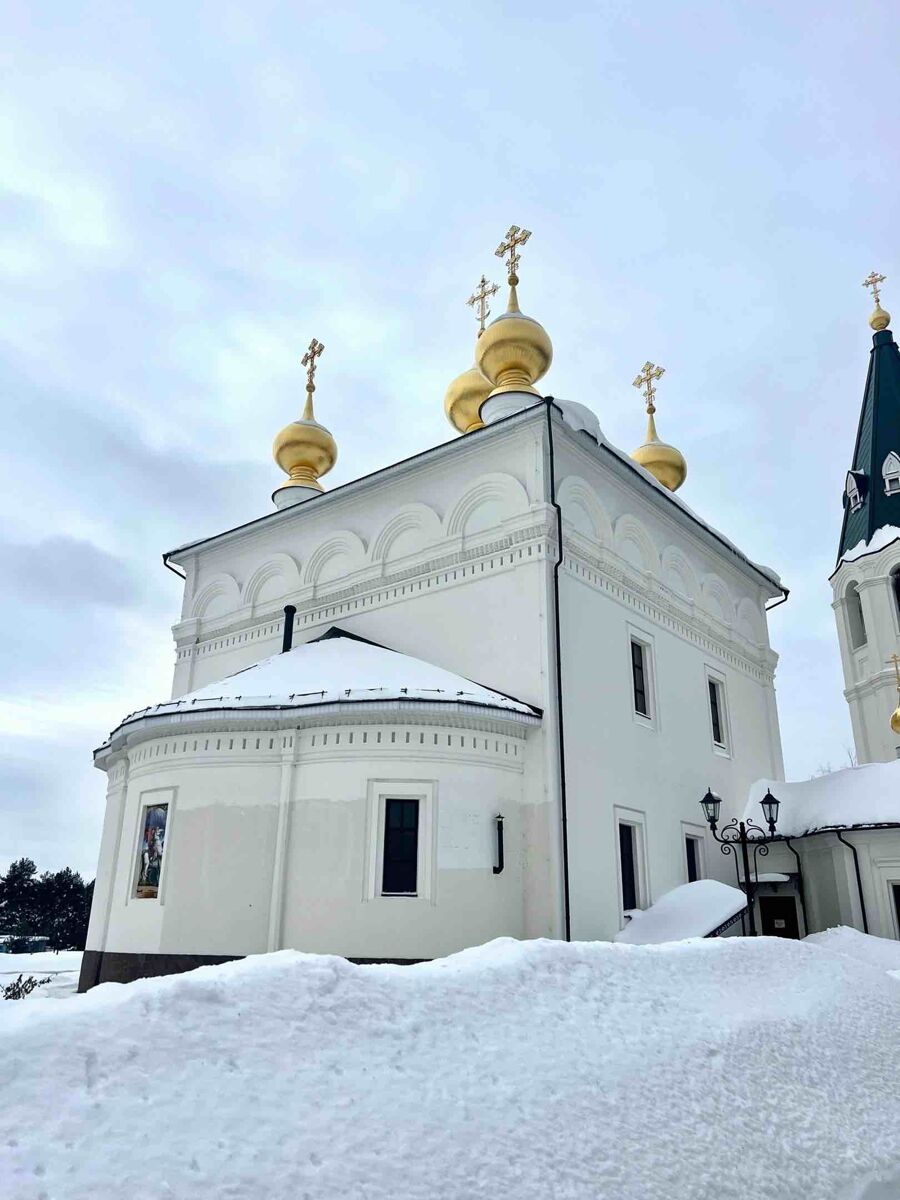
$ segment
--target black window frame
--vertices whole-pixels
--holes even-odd
[[[637,826],[626,821],[618,820],[618,837],[619,845],[621,898],[623,913],[639,908],[640,890],[639,869],[638,865]]]
[[[695,835],[685,834],[685,850],[688,882],[694,882],[702,878],[700,843],[701,839]]]
[[[418,861],[420,818],[420,800],[416,797],[386,797],[384,803],[384,817],[382,843],[381,896],[416,896],[418,892]]]
[[[722,683],[711,676],[707,676],[709,707],[713,742],[717,748],[724,749],[728,748],[725,715],[724,690]]]
[[[634,713],[646,719],[651,720],[649,676],[647,668],[648,646],[635,637],[631,637],[631,667]]]

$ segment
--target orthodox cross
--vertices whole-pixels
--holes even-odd
[[[898,693],[900,693],[900,658],[895,652],[887,662],[893,664],[897,681]]]
[[[517,272],[520,259],[520,255],[517,252],[517,247],[525,244],[531,235],[531,231],[526,230],[514,225],[509,229],[505,239],[499,246],[495,252],[495,256],[502,258],[508,255],[507,267],[508,271],[508,281],[511,286],[515,286],[518,282]]]
[[[885,281],[886,277],[882,274],[872,271],[862,283],[863,287],[871,288],[876,306],[880,305],[880,296],[879,285]]]
[[[314,379],[317,365],[317,358],[323,353],[324,345],[313,338],[301,360],[302,365],[307,368],[306,401],[303,413],[303,420],[314,420],[312,401],[312,397],[315,390],[315,383]]]
[[[475,309],[476,316],[479,321],[479,338],[484,331],[486,318],[491,314],[487,303],[488,298],[494,295],[499,289],[498,285],[494,283],[489,283],[483,274],[478,286],[466,303]]]
[[[633,382],[633,386],[644,391],[646,402],[647,413],[653,415],[656,411],[654,403],[656,392],[653,382],[659,380],[665,374],[665,369],[647,361],[638,375]]]

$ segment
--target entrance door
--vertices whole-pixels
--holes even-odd
[[[799,939],[799,927],[796,902],[794,896],[760,896],[759,903],[762,931],[762,935]]]

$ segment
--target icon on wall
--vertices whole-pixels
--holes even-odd
[[[146,807],[140,851],[138,878],[136,892],[136,898],[154,898],[158,897],[164,850],[168,808],[168,804]]]

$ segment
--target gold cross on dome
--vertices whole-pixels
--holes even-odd
[[[308,348],[301,360],[302,365],[307,368],[307,381],[306,390],[310,393],[315,390],[315,384],[314,380],[317,364],[316,360],[322,353],[324,349],[324,345],[313,338],[310,343]]]
[[[508,281],[511,286],[515,286],[518,282],[517,274],[520,256],[517,252],[517,247],[525,244],[531,235],[531,231],[525,230],[513,224],[508,231],[505,239],[499,246],[495,252],[495,256],[502,258],[508,255],[507,267],[508,273]]]
[[[872,271],[863,282],[862,287],[871,288],[876,306],[880,305],[880,296],[879,285],[885,281],[887,277],[882,274]]]
[[[494,295],[499,289],[498,285],[494,283],[489,283],[482,274],[479,284],[466,303],[474,308],[476,316],[479,321],[479,338],[484,331],[486,319],[491,313],[487,303],[488,298]]]
[[[656,411],[654,402],[656,393],[653,382],[659,380],[665,374],[665,369],[647,361],[633,382],[633,386],[644,391],[647,411],[651,416]]]
[[[893,664],[897,681],[898,693],[900,693],[900,657],[895,653],[887,660],[889,664]]]

